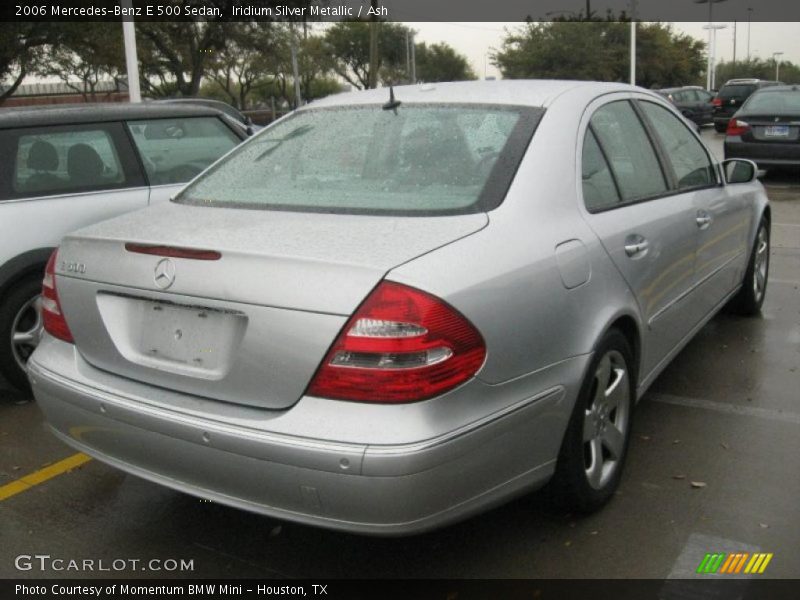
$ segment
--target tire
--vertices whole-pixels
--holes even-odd
[[[758,228],[741,289],[737,295],[732,298],[729,307],[736,313],[747,316],[754,316],[760,314],[767,288],[769,272],[770,232],[769,221],[763,216]]]
[[[597,347],[578,397],[560,449],[556,470],[552,482],[552,489],[559,505],[578,512],[589,513],[600,509],[614,494],[619,484],[630,439],[631,422],[635,399],[636,368],[628,340],[619,330],[611,329],[601,340]]]
[[[29,391],[30,387],[24,365],[30,355],[38,344],[42,332],[41,315],[38,305],[38,300],[41,290],[41,278],[37,276],[27,278],[13,284],[9,292],[5,295],[0,304],[0,374],[11,384],[22,391]],[[14,334],[29,334],[28,339],[14,342]]]
[[[721,133],[725,132],[727,128],[726,124],[722,123],[716,123],[715,121],[714,126],[716,132]]]

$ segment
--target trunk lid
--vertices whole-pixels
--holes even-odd
[[[133,213],[92,226],[68,236],[61,245],[56,268],[60,300],[80,354],[93,366],[133,379],[204,397],[274,409],[286,408],[298,400],[345,321],[390,269],[483,228],[489,220],[485,213],[437,217],[384,217],[198,207],[171,203]],[[124,247],[129,243],[213,250],[222,254],[218,260],[170,258],[131,252]],[[155,280],[166,271],[167,279]]]
[[[800,140],[800,115],[762,115],[755,114],[738,117],[743,121],[747,122],[752,128],[742,136],[742,140],[748,142],[756,141],[760,142],[779,143],[783,142],[796,143]]]

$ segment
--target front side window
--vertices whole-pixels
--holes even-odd
[[[609,162],[624,202],[632,202],[665,193],[668,188],[654,149],[638,116],[628,101],[616,101],[603,106],[596,111],[590,121],[591,127]]]
[[[541,114],[537,109],[470,105],[424,105],[405,104],[385,111],[380,105],[304,110],[260,133],[183,191],[174,201],[192,204],[278,210],[373,214],[457,214],[491,209],[502,201]]]
[[[716,177],[713,165],[707,153],[701,144],[682,120],[663,107],[650,102],[640,102],[639,104],[650,121],[672,166],[676,176],[678,189],[684,190],[689,188],[700,187],[716,184]]]
[[[15,195],[45,195],[116,188],[126,180],[113,142],[108,132],[102,129],[88,129],[76,130],[62,129],[58,131],[49,131],[20,135],[17,139],[15,167],[12,177],[12,189]]]
[[[239,143],[240,139],[216,117],[192,117],[129,121],[127,124],[140,155],[151,186],[183,183],[191,179]]]

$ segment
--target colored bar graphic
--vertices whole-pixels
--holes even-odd
[[[738,553],[707,553],[704,557],[697,569],[696,573],[711,574],[763,574],[774,553],[754,553],[740,552]]]

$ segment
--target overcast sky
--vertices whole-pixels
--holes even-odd
[[[436,22],[426,23],[417,22],[407,24],[418,32],[416,40],[431,43],[445,41],[468,57],[476,73],[480,76],[484,75],[499,77],[499,72],[492,66],[489,56],[491,49],[500,47],[504,36],[504,27],[519,27],[519,23],[473,22]],[[773,52],[784,52],[780,60],[788,60],[796,64],[800,63],[800,23],[794,22],[780,23],[754,22],[750,25],[750,56],[771,59]],[[717,31],[716,54],[717,60],[731,60],[733,56],[734,22],[720,23],[728,27]],[[748,26],[747,22],[739,22],[736,27],[736,60],[747,58]],[[673,23],[675,29],[707,42],[708,32],[702,29],[704,23],[691,22],[687,23]]]

